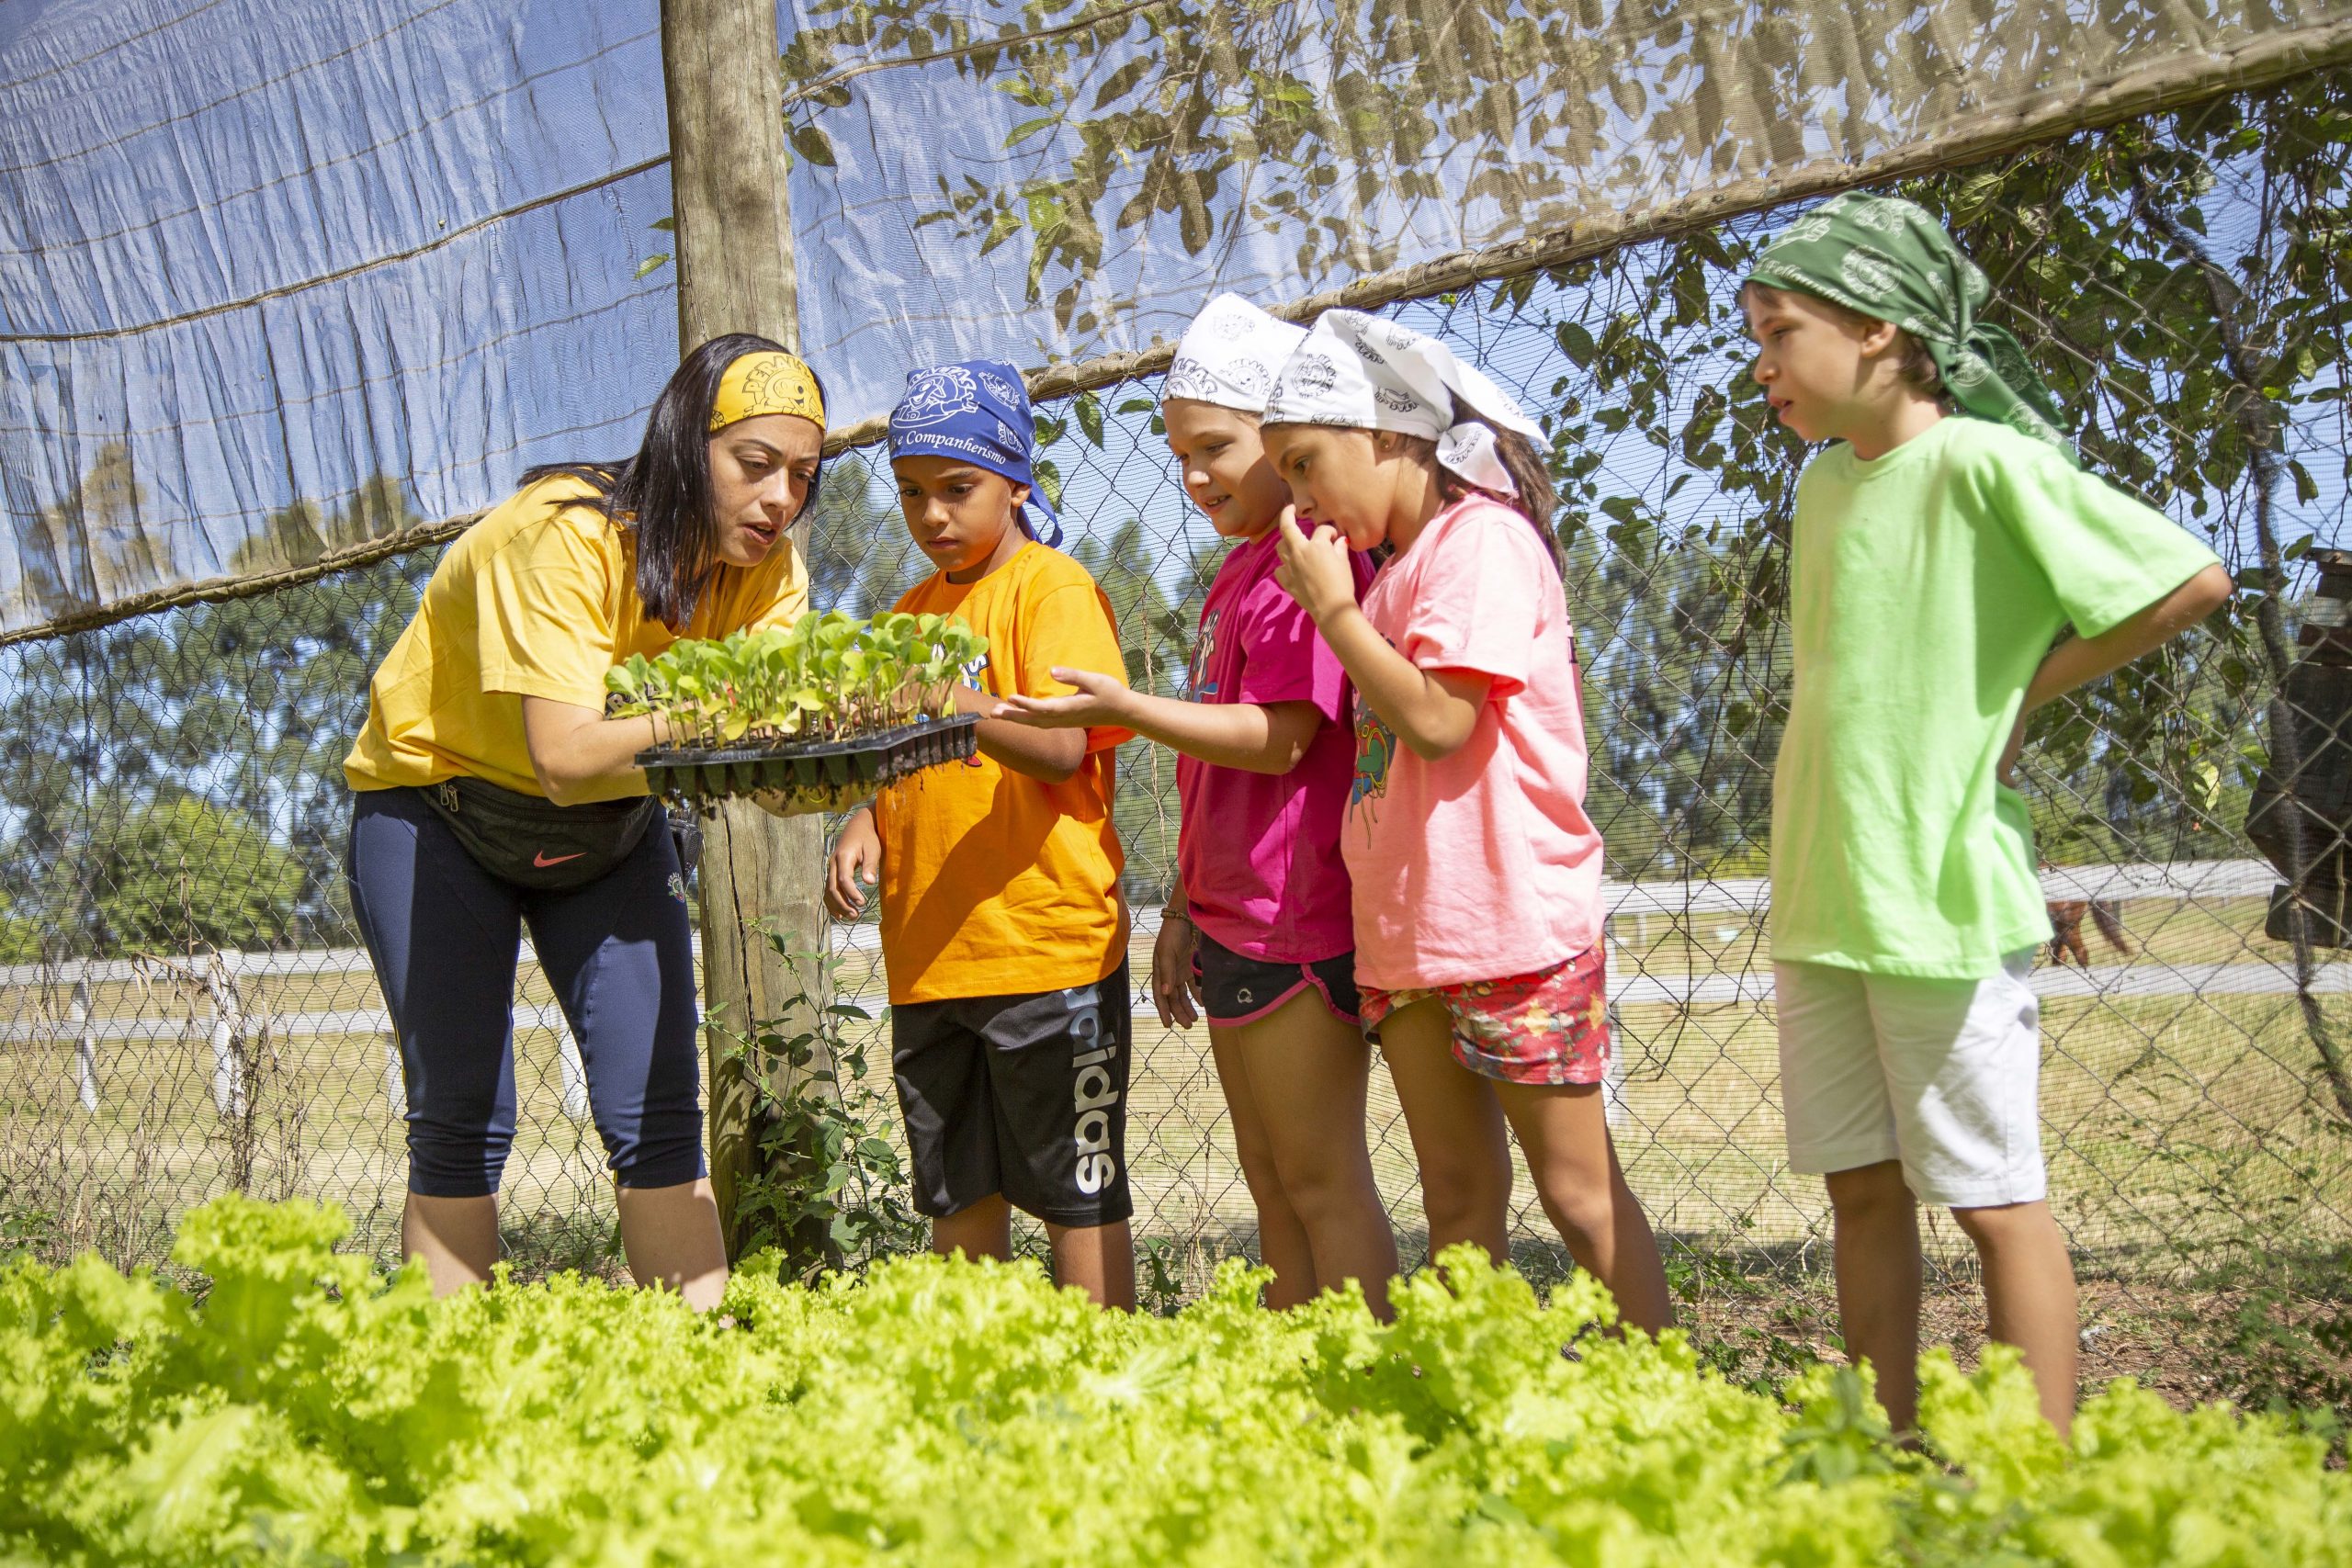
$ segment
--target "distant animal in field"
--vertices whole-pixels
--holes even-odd
[[[2054,932],[2049,943],[2051,960],[2063,966],[2069,962],[2086,968],[2090,965],[2087,946],[2081,928],[2086,914],[2101,936],[2119,953],[2130,957],[2133,950],[2120,918],[2118,904],[2110,899],[2050,900],[2045,907]]]

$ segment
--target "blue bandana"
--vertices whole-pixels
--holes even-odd
[[[1015,515],[1023,532],[1053,547],[1061,544],[1062,531],[1054,509],[1034,477],[1035,418],[1020,376],[1009,364],[995,360],[975,359],[923,368],[909,373],[906,391],[890,414],[888,434],[890,458],[935,456],[963,460],[1030,488],[1029,501]],[[1034,507],[1053,532],[1045,537],[1023,513]]]

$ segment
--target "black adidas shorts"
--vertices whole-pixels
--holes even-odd
[[[1054,991],[907,1004],[892,1008],[892,1062],[911,1156],[915,1208],[927,1216],[947,1217],[1000,1192],[1014,1208],[1057,1225],[1082,1227],[1118,1223],[1133,1213],[1125,1162],[1125,1107],[1132,1036],[1128,971],[1125,962],[1095,985]]]

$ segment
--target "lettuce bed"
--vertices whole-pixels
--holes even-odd
[[[905,1259],[810,1292],[741,1275],[729,1294],[737,1327],[693,1318],[673,1301],[566,1278],[433,1303],[418,1273],[386,1278],[333,1249],[345,1230],[335,1211],[224,1199],[187,1217],[175,1258],[212,1281],[203,1302],[87,1258],[56,1271],[23,1260],[0,1269],[0,1562],[852,1562],[886,1555],[928,1564],[1311,1563],[2263,1563],[2340,1562],[2352,1532],[2352,1478],[2325,1469],[2325,1436],[2216,1407],[2184,1416],[2127,1384],[2090,1403],[2071,1456],[2033,1419],[2030,1386],[2007,1359],[1967,1379],[1939,1359],[1928,1369],[1926,1458],[1888,1450],[1856,1379],[1821,1368],[1800,1383],[1793,1410],[1703,1374],[1680,1339],[1627,1345],[1588,1333],[1608,1305],[1581,1281],[1542,1303],[1515,1275],[1458,1269],[1459,1294],[1425,1276],[1399,1288],[1396,1325],[1374,1325],[1351,1300],[1278,1317],[1248,1305],[1257,1279],[1230,1264],[1213,1296],[1172,1320],[1109,1317],[1049,1289],[1033,1271]]]

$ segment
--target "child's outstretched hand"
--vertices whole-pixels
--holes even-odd
[[[882,863],[882,848],[871,809],[858,811],[843,827],[835,842],[829,862],[824,899],[828,910],[836,919],[854,919],[866,906],[865,886],[877,883]]]
[[[1042,728],[1100,728],[1124,725],[1120,705],[1130,694],[1122,681],[1100,673],[1055,666],[1049,671],[1055,680],[1079,688],[1075,694],[1058,696],[1012,695],[988,712],[987,716]]]
[[[1299,528],[1294,507],[1284,506],[1277,521],[1277,546],[1280,560],[1275,572],[1276,581],[1318,626],[1340,611],[1356,606],[1354,578],[1346,541],[1331,525],[1318,525],[1311,538]]]

